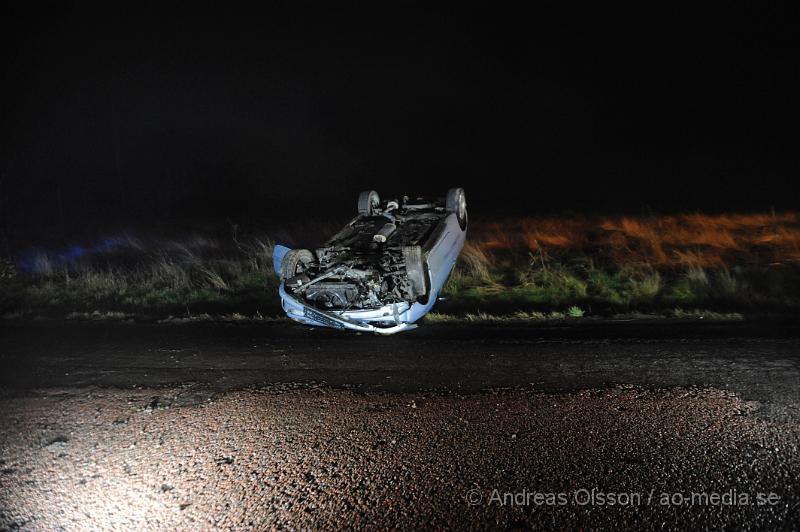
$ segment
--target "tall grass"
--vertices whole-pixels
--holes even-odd
[[[273,243],[266,236],[239,240],[233,245],[204,237],[189,237],[183,241],[135,241],[98,254],[89,255],[65,262],[43,252],[34,257],[27,273],[18,273],[4,284],[14,286],[13,295],[23,310],[53,309],[75,311],[109,310],[180,309],[211,304],[241,304],[243,300],[259,301],[265,310],[273,307],[277,280],[272,272],[271,259]],[[6,289],[6,299],[12,298],[11,290]]]
[[[800,262],[800,213],[787,212],[776,214],[729,214],[715,215],[697,214],[639,217],[531,217],[492,221],[481,224],[472,224],[470,238],[473,244],[488,253],[524,250],[537,253],[541,250],[559,257],[572,254],[582,255],[624,266],[630,264],[644,264],[661,267],[720,267],[740,264],[795,263]]]
[[[535,217],[483,220],[472,217],[468,240],[444,289],[448,301],[438,308],[449,312],[476,313],[483,311],[526,312],[597,313],[684,308],[743,311],[800,309],[800,213],[771,214],[586,217]],[[15,268],[7,261],[0,263],[0,310],[14,307],[33,312],[50,309],[73,311],[200,311],[216,305],[231,313],[245,308],[263,313],[280,311],[271,259],[274,241],[312,248],[338,229],[338,224],[305,222],[290,232],[279,230],[257,234],[242,234],[236,226],[227,236],[196,234],[174,239],[141,238],[126,234],[87,254],[75,256],[43,251],[26,259],[25,268]]]
[[[561,308],[576,304],[602,311],[644,309],[681,305],[745,309],[757,306],[797,308],[800,297],[800,214],[793,212],[777,214],[706,215],[702,214],[638,217],[531,217],[472,224],[468,244],[445,289],[455,301],[479,307],[504,302],[519,309],[540,308]]]

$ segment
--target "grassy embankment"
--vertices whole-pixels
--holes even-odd
[[[646,217],[546,217],[472,222],[469,240],[445,289],[446,301],[440,303],[432,319],[447,320],[446,315],[467,315],[472,319],[485,319],[487,315],[515,316],[520,319],[628,313],[653,313],[692,317],[697,310],[733,313],[796,312],[800,307],[800,213],[780,214],[650,216]],[[115,239],[113,245],[66,254],[43,251],[29,256],[15,268],[6,260],[0,268],[0,310],[7,314],[125,313],[158,316],[209,313],[249,316],[268,316],[280,313],[271,261],[272,234],[234,238],[192,236],[173,241],[127,237]],[[321,238],[336,228],[327,224],[304,230]]]

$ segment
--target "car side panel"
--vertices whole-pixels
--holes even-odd
[[[466,240],[466,231],[461,229],[459,225],[455,214],[450,214],[443,222],[445,226],[438,241],[433,246],[427,255],[427,262],[431,280],[431,290],[438,294],[449,276],[457,260],[459,254]]]
[[[439,240],[434,242],[427,254],[427,262],[431,285],[431,290],[426,303],[414,303],[407,313],[406,318],[409,323],[413,323],[429,312],[435,304],[443,287],[456,263],[459,254],[464,245],[466,238],[466,230],[461,229],[455,214],[451,214],[442,222],[444,227],[436,231]]]

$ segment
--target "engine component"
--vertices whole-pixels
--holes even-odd
[[[390,222],[384,225],[373,237],[373,241],[377,243],[385,243],[390,235],[395,231],[397,226],[394,223]]]
[[[319,283],[308,288],[305,292],[307,300],[319,303],[326,308],[340,308],[356,305],[359,294],[358,287],[351,283],[337,282],[329,282],[327,283]]]

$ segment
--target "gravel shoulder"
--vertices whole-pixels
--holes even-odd
[[[800,339],[795,325],[760,323],[675,325],[668,323],[517,327],[428,326],[393,339],[273,325],[63,323],[19,321],[0,325],[0,529],[63,530],[105,529],[188,530],[290,528],[440,528],[679,529],[800,529]]]
[[[790,529],[799,527],[800,427],[796,422],[773,422],[752,415],[758,406],[722,390],[693,388],[658,390],[629,387],[556,394],[518,391],[489,391],[464,395],[435,393],[363,394],[326,387],[285,386],[217,393],[203,387],[147,389],[51,389],[0,400],[2,471],[0,478],[0,525],[10,529],[123,529],[306,528],[370,527],[431,528],[540,527],[617,529],[622,526],[709,529],[731,528]],[[738,504],[713,504],[706,499],[677,503],[676,494],[732,495]]]

